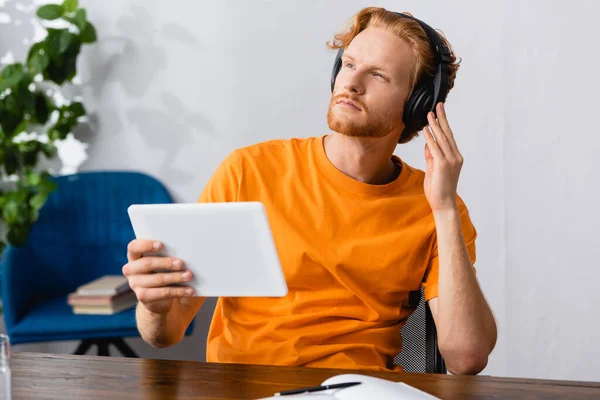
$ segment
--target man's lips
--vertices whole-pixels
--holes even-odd
[[[357,104],[352,101],[348,99],[341,99],[337,101],[337,104],[341,104],[341,105],[353,108],[359,111],[363,111],[362,110]]]

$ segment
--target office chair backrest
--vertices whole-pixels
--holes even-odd
[[[10,249],[15,252],[14,257],[27,258],[28,282],[22,282],[30,286],[22,289],[37,291],[36,297],[41,300],[73,291],[80,285],[106,274],[122,274],[121,268],[127,261],[126,255],[127,245],[135,236],[128,217],[127,208],[134,203],[171,203],[172,199],[165,187],[155,179],[147,175],[134,172],[87,172],[53,178],[58,185],[40,212],[39,219],[34,225],[25,247]]]
[[[415,310],[407,320],[401,331],[402,339],[402,351],[394,359],[394,364],[402,366],[405,372],[426,373],[447,373],[446,368],[438,348],[437,341],[437,333],[431,312],[427,304],[424,299],[423,289],[418,292],[410,292],[410,304],[418,304]]]

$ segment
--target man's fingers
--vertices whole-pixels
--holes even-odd
[[[454,136],[447,119],[444,106],[442,102],[441,102],[437,104],[436,113],[438,121],[438,122],[442,129],[444,129],[447,134],[447,136],[453,138]]]
[[[182,272],[176,272],[162,273],[138,275],[131,276],[129,279],[129,286],[134,290],[139,287],[144,288],[156,288],[188,282],[192,279],[192,275],[190,271],[184,271]]]
[[[453,133],[448,122],[443,103],[439,102],[436,109],[437,117],[437,123],[441,130],[443,131],[454,156],[458,158],[460,155]]]
[[[183,264],[182,260],[171,257],[142,257],[125,265],[122,271],[125,276],[130,276],[148,274],[155,272],[168,271],[178,271],[183,269]]]
[[[135,290],[136,296],[139,301],[143,303],[148,303],[156,301],[185,297],[189,297],[194,295],[194,290],[190,287],[173,287],[165,286],[167,287],[153,288],[147,288],[139,287]]]
[[[434,113],[430,112],[427,117],[429,123],[429,127],[435,137],[437,143],[441,150],[442,150],[443,154],[447,156],[452,154],[453,150],[448,142],[448,138],[445,132],[441,128],[436,120]]]
[[[427,146],[433,158],[439,158],[443,157],[443,153],[438,144],[434,139],[429,127],[425,126],[423,129],[423,134],[427,143]]]
[[[132,241],[128,244],[127,253],[128,261],[133,261],[141,258],[144,253],[154,252],[159,251],[162,247],[162,243],[152,240],[145,240],[137,239]]]
[[[433,156],[430,149],[428,144],[426,142],[424,150],[424,154],[426,159],[432,159],[433,157]]]
[[[452,162],[459,158],[460,158],[460,153],[455,142],[453,137],[449,136],[441,127],[436,119],[434,114],[431,111],[428,115],[428,120],[430,123],[430,129],[432,129],[435,136],[436,140],[444,155],[447,160]]]

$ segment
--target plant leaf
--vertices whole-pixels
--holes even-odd
[[[86,10],[84,9],[77,9],[75,13],[74,23],[79,29],[81,34],[82,31],[83,32],[87,23],[87,17]]]
[[[85,115],[86,113],[84,105],[80,102],[72,102],[68,107],[68,108],[71,112],[72,113],[75,120],[80,117]]]
[[[16,222],[19,214],[19,206],[16,200],[10,199],[5,204],[2,211],[2,215],[4,220],[7,224],[11,224]]]
[[[63,15],[65,11],[62,5],[52,4],[48,4],[40,7],[37,11],[37,15],[41,18],[47,20],[54,20],[59,18]]]
[[[80,49],[77,49],[77,53],[74,54],[69,52],[70,53],[65,54],[65,60],[64,71],[66,80],[70,81],[76,76],[77,72],[77,57],[79,50]]]
[[[38,154],[41,149],[41,143],[36,140],[28,142],[26,147],[22,153],[23,165],[26,167],[33,167],[37,164],[38,158]]]
[[[10,244],[17,247],[22,246],[26,244],[30,229],[32,225],[26,224],[28,225],[19,225],[11,226],[9,231],[7,235],[7,239]]]
[[[57,185],[55,182],[46,177],[45,177],[43,181],[37,186],[37,193],[40,194],[40,193],[45,194],[49,194],[56,189]]]
[[[24,73],[18,86],[14,92],[15,99],[18,105],[19,113],[22,117],[24,117],[23,113],[30,113],[34,112],[35,108],[35,93],[29,90],[28,88],[32,81],[30,73]]]
[[[2,80],[0,83],[0,93],[9,88],[14,88],[18,85],[25,74],[23,70],[21,64],[12,64],[14,65],[9,65],[2,70]],[[15,67],[18,65],[20,67]],[[13,67],[15,68],[8,68]]]
[[[48,34],[45,40],[46,46],[47,51],[49,56],[54,60],[59,57],[62,53],[60,50],[61,46],[60,42],[61,42],[62,31],[68,31],[65,29],[61,29],[47,28]]]
[[[46,201],[48,197],[48,193],[37,193],[30,199],[29,204],[32,208],[36,210],[40,210],[42,208]]]
[[[10,64],[5,66],[2,70],[1,76],[3,79],[7,79],[14,75],[20,75],[23,71],[23,64],[21,63],[13,63],[15,64]]]
[[[22,120],[20,124],[16,127],[12,134],[15,135],[16,135],[26,130],[28,123],[28,121],[26,120]]]
[[[79,4],[78,5],[78,0],[64,0],[63,5],[62,5],[65,11],[68,12],[74,12],[77,8]]]
[[[37,186],[41,183],[42,179],[40,174],[34,172],[30,172],[32,173],[27,174],[27,180],[29,185],[32,186]]]
[[[28,188],[24,188],[22,185],[18,187],[18,190],[13,192],[13,197],[14,201],[18,203],[19,205],[23,205],[26,201],[28,198],[30,194],[30,192]]]
[[[51,63],[43,74],[46,79],[51,79],[59,85],[61,85],[66,81],[71,80],[75,77],[77,70],[77,60],[81,47],[81,42],[79,36],[75,35],[72,35],[70,44],[67,50],[62,54],[57,57],[53,58]]]
[[[44,79],[53,81],[59,85],[61,85],[65,82],[66,78],[64,70],[61,68],[64,63],[62,56],[59,56],[58,60],[56,58],[52,60],[48,67],[44,72]]]
[[[56,147],[51,143],[47,143],[43,145],[42,150],[45,155],[47,158],[51,158],[55,156],[56,154]]]
[[[59,52],[60,54],[64,54],[68,49],[75,35],[71,33],[67,30],[62,30],[62,31],[59,38]]]
[[[16,130],[22,122],[22,115],[7,114],[9,115],[3,115],[0,121],[0,125],[4,131],[7,137],[12,138],[14,135]]]
[[[18,165],[18,157],[16,151],[13,147],[4,147],[4,165],[5,171],[7,175],[11,175],[15,173],[17,169]]]
[[[47,100],[45,95],[38,93],[35,98],[35,120],[42,124],[46,124],[49,118],[50,114],[50,108]]]
[[[48,136],[50,141],[53,141],[61,139],[60,136],[60,132],[55,128],[51,128],[48,132]]]
[[[32,208],[31,210],[30,221],[31,223],[35,223],[39,218],[39,210]]]
[[[45,42],[41,42],[35,44],[31,49],[28,56],[27,65],[30,71],[35,74],[40,73],[46,68],[50,62],[50,58],[45,47]]]
[[[87,22],[84,28],[81,32],[81,41],[84,43],[92,43],[96,41],[97,39],[97,35],[96,31],[94,27],[91,23]]]

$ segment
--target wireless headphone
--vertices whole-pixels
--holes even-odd
[[[413,132],[421,130],[424,126],[428,125],[427,114],[431,111],[435,112],[435,106],[440,102],[444,102],[448,92],[448,67],[451,61],[449,48],[444,43],[439,35],[435,30],[425,23],[409,15],[400,13],[394,12],[398,16],[416,21],[426,32],[435,54],[435,62],[437,66],[435,75],[432,77],[428,74],[424,74],[414,88],[410,96],[405,105],[403,117],[405,128],[400,138],[402,138],[406,132]],[[331,91],[333,92],[336,78],[342,66],[342,57],[344,49],[340,48],[336,56],[331,77]]]

